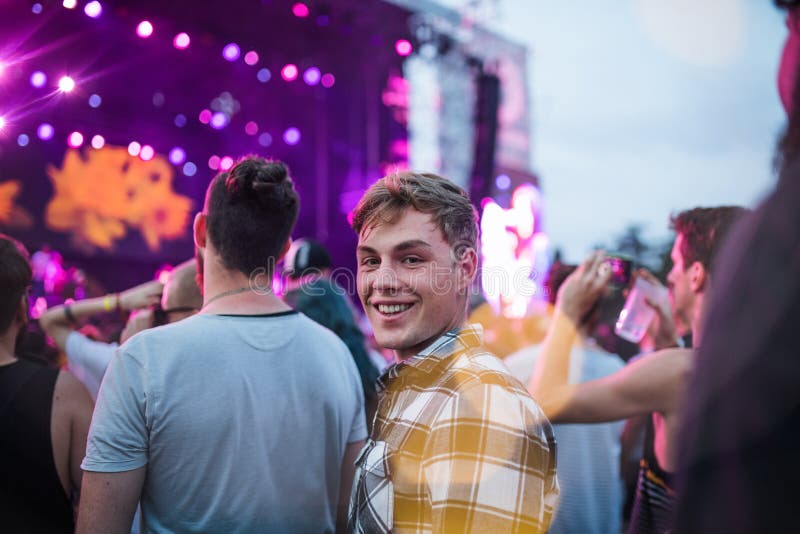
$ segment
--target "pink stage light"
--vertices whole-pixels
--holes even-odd
[[[139,23],[136,30],[137,35],[142,38],[147,38],[151,36],[154,30],[153,25],[149,21],[145,20]]]
[[[141,160],[148,161],[154,158],[155,152],[152,146],[148,145],[141,146],[140,154]]]
[[[41,71],[36,71],[31,74],[30,78],[30,82],[33,87],[39,88],[43,87],[46,83],[47,77],[45,73]],[[2,67],[0,67],[0,72],[2,71]]]
[[[283,135],[283,139],[286,144],[291,145],[295,145],[299,143],[301,139],[301,135],[300,130],[294,127],[289,127],[291,128],[286,129]]]
[[[408,56],[412,53],[413,49],[412,45],[409,40],[404,39],[400,39],[395,42],[395,49],[397,54],[404,57]]]
[[[282,78],[286,81],[292,81],[296,79],[298,75],[298,69],[296,65],[289,63],[291,64],[287,64],[282,68],[281,73]]]
[[[210,169],[215,170],[219,170],[220,162],[220,157],[216,155],[212,155],[209,159],[208,161],[208,165]]]
[[[96,149],[102,149],[105,144],[105,140],[103,136],[98,134],[99,135],[94,135],[91,140],[91,146]]]
[[[81,146],[84,142],[84,138],[82,134],[77,131],[73,131],[68,137],[67,141],[69,146],[73,148],[77,148]]]
[[[69,76],[63,76],[59,79],[58,86],[59,90],[64,93],[68,93],[74,90],[76,84],[74,80]]]
[[[251,50],[251,51],[247,52],[244,57],[244,62],[248,65],[253,66],[257,64],[259,60],[259,56],[258,56],[257,52]]]
[[[310,86],[315,86],[319,83],[321,78],[321,74],[320,70],[316,67],[310,67],[303,73],[303,78],[306,84]]]
[[[0,116],[0,130],[4,129],[4,128],[6,124],[6,119],[2,116]]]
[[[258,125],[257,123],[253,121],[249,121],[245,126],[245,132],[249,135],[255,135],[258,131]]]
[[[63,0],[62,4],[64,8],[69,9],[73,9],[75,8],[77,4],[77,0]]]
[[[223,58],[230,62],[236,61],[240,56],[240,50],[239,46],[235,43],[229,43],[224,47],[222,52]]]
[[[226,156],[220,159],[219,165],[220,169],[224,171],[228,171],[233,165],[234,161],[233,160],[230,156]]]
[[[142,147],[141,147],[140,143],[136,142],[137,141],[132,141],[128,146],[128,152],[131,156],[135,157],[139,155]]]
[[[168,157],[170,162],[177,166],[181,164],[185,161],[186,157],[186,153],[181,147],[175,147],[170,150]]]
[[[226,127],[229,123],[229,118],[225,113],[221,112],[215,112],[212,116],[210,122],[210,126],[216,130],[220,130]]]
[[[50,140],[54,135],[54,129],[52,125],[48,123],[43,123],[38,126],[37,131],[37,136],[42,140]]]
[[[335,83],[335,78],[333,74],[327,73],[323,75],[321,79],[321,83],[323,87],[328,88],[332,87]]]
[[[94,0],[87,3],[84,8],[84,11],[86,15],[92,18],[97,18],[101,15],[102,11],[102,6],[99,1]]]
[[[176,49],[182,50],[187,48],[190,44],[191,40],[189,35],[185,32],[181,32],[176,35],[173,40],[173,44]]]
[[[296,17],[301,18],[306,18],[309,14],[309,9],[307,5],[301,2],[296,2],[292,7],[292,12]]]
[[[207,109],[203,109],[200,113],[198,117],[199,121],[204,124],[208,124],[211,121],[212,115],[211,111]]]

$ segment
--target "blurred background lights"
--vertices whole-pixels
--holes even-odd
[[[292,81],[296,79],[298,75],[298,69],[296,65],[289,63],[291,64],[287,64],[282,68],[281,73],[282,78],[287,81]]]
[[[151,36],[153,32],[153,26],[148,20],[142,20],[138,25],[136,29],[137,35],[142,38],[147,38]]]
[[[286,129],[283,135],[283,138],[286,144],[290,145],[294,145],[298,144],[301,138],[301,134],[299,130],[295,127],[291,127]]]
[[[264,132],[258,137],[258,141],[261,146],[265,147],[269,147],[272,143],[272,136],[268,133]]]
[[[62,4],[64,8],[69,9],[73,9],[75,8],[77,4],[77,0],[63,0]]]
[[[180,127],[181,127],[185,126],[187,122],[187,117],[183,114],[180,113],[175,116],[174,121],[175,126]]]
[[[255,135],[258,131],[258,127],[257,123],[253,121],[250,121],[246,123],[245,128],[245,132],[249,135]]]
[[[188,162],[186,163],[185,163],[182,169],[185,176],[189,176],[190,177],[195,175],[197,171],[197,169],[196,165],[192,162]]]
[[[321,79],[321,83],[325,88],[329,88],[333,86],[335,82],[335,78],[333,74],[327,73],[323,75]]]
[[[222,54],[224,59],[231,62],[236,61],[240,56],[241,52],[239,46],[235,43],[228,43],[223,49]]]
[[[73,148],[77,148],[81,146],[84,142],[84,138],[82,134],[77,131],[73,131],[68,137],[67,141],[69,146]]]
[[[259,57],[257,53],[257,52],[250,50],[252,51],[247,52],[244,57],[244,60],[246,64],[252,66],[258,63]]]
[[[47,77],[45,73],[41,71],[36,71],[31,74],[30,79],[30,84],[34,87],[39,88],[43,87],[46,83]]]
[[[24,133],[19,135],[17,139],[17,143],[20,147],[24,147],[28,145],[29,141],[29,137],[25,134]]]
[[[398,55],[403,56],[408,56],[412,53],[413,49],[412,44],[408,40],[404,39],[400,39],[395,42],[395,50]]]
[[[326,14],[320,14],[316,19],[316,24],[319,26],[328,26],[330,23],[330,17]]]
[[[225,128],[228,124],[229,120],[228,116],[222,112],[214,112],[210,120],[210,126],[215,129],[221,129]]]
[[[5,127],[6,123],[6,121],[4,117],[0,116],[0,130],[1,130]]]
[[[95,149],[99,149],[103,148],[105,144],[105,140],[103,136],[98,134],[92,137],[91,142],[91,146]]]
[[[52,125],[48,123],[43,123],[38,126],[37,131],[37,136],[42,140],[47,140],[51,139],[54,135],[54,129]]]
[[[61,92],[68,93],[75,89],[75,81],[69,76],[62,76],[59,80],[58,87]]]
[[[94,0],[87,3],[84,8],[84,11],[86,15],[92,18],[96,18],[100,16],[102,12],[102,6],[99,1]]]
[[[208,124],[210,121],[212,117],[212,115],[211,111],[207,109],[203,109],[199,114],[198,118],[200,122],[204,124]]]
[[[182,50],[187,48],[190,44],[191,40],[189,35],[185,32],[181,32],[176,35],[173,40],[173,44],[176,49]]]
[[[186,153],[182,148],[178,147],[173,147],[170,151],[168,155],[169,160],[172,164],[176,165],[180,165],[185,162],[186,157]]]
[[[271,77],[271,72],[266,68],[262,68],[258,71],[257,76],[257,78],[260,82],[265,83],[269,81]]]
[[[35,14],[40,14],[42,11],[42,4],[37,2],[38,3],[34,3],[32,7],[32,12]]]
[[[148,161],[154,158],[155,152],[152,146],[148,145],[142,146],[139,154],[142,160]]]
[[[6,67],[6,64],[2,61],[0,61],[0,76],[2,76]]]
[[[309,9],[307,5],[301,2],[296,2],[292,7],[292,12],[296,17],[303,18],[307,17],[309,14]]]
[[[102,99],[99,95],[95,94],[91,94],[88,100],[88,102],[90,107],[94,108],[98,108],[102,103]]]
[[[507,190],[511,184],[511,180],[509,176],[505,174],[501,174],[496,177],[495,182],[496,187],[500,190],[503,191]]]
[[[153,94],[152,98],[152,102],[155,107],[161,107],[164,105],[165,101],[165,96],[162,92],[158,91]]]
[[[303,79],[307,85],[312,86],[319,84],[321,78],[321,74],[320,70],[316,67],[311,67],[306,69],[303,75]]]
[[[230,169],[233,165],[234,161],[233,160],[230,156],[226,156],[220,159],[219,166],[221,170],[226,171]]]
[[[138,156],[140,152],[142,147],[141,147],[140,143],[136,142],[137,141],[132,141],[128,146],[128,154],[135,157]]]
[[[208,165],[210,169],[214,170],[218,170],[220,165],[220,157],[216,155],[212,155],[209,159],[208,161]]]

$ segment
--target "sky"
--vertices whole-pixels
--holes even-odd
[[[578,261],[597,243],[609,244],[630,224],[642,225],[646,239],[655,242],[669,239],[669,214],[692,207],[731,204],[754,206],[775,184],[772,159],[776,143],[785,121],[775,83],[786,28],[783,17],[770,0],[573,0],[491,0],[482,2],[483,8],[467,12],[480,17],[489,27],[527,47],[532,141],[532,169],[539,175],[545,200],[543,217],[552,246],[560,248],[568,261]],[[463,9],[475,1],[439,0],[443,5]]]

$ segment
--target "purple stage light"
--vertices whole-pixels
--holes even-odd
[[[175,126],[179,127],[180,128],[185,126],[187,122],[187,117],[183,114],[180,113],[175,116],[174,121]]]
[[[272,143],[272,136],[268,133],[264,132],[258,137],[258,141],[261,146],[265,147],[269,147]]]
[[[54,135],[54,129],[52,125],[48,123],[43,123],[38,126],[37,131],[37,136],[42,140],[50,140]]]
[[[170,162],[177,166],[181,164],[185,161],[186,157],[186,153],[181,147],[175,147],[170,150],[168,157]]]
[[[75,8],[77,4],[77,0],[63,0],[62,4],[64,8],[69,9],[73,9]]]
[[[335,83],[335,78],[333,74],[327,73],[323,75],[321,79],[321,83],[323,87],[328,88],[332,87]]]
[[[264,83],[268,82],[271,78],[271,73],[268,68],[263,68],[259,70],[257,74],[257,78],[260,82]]]
[[[131,156],[135,157],[139,155],[142,147],[141,147],[140,143],[136,142],[137,141],[132,141],[128,146],[128,152]]]
[[[176,49],[182,50],[187,48],[190,44],[191,40],[189,35],[185,32],[181,32],[176,35],[173,40],[173,44]]]
[[[301,2],[296,2],[292,7],[292,12],[296,17],[301,18],[306,18],[309,14],[309,9],[307,5]]]
[[[212,115],[211,111],[207,109],[203,109],[200,113],[198,117],[200,122],[204,124],[208,124],[211,121]]]
[[[105,143],[105,138],[101,135],[97,134],[92,137],[91,142],[91,146],[96,149],[100,149],[104,147]]]
[[[236,61],[240,56],[240,50],[239,46],[235,43],[229,43],[224,47],[222,52],[223,58],[230,62]]]
[[[69,76],[63,76],[59,79],[58,86],[59,90],[64,93],[68,93],[74,90],[76,84],[74,80]]]
[[[282,68],[281,73],[282,78],[286,81],[292,81],[296,79],[298,75],[298,69],[296,65],[289,63],[291,64],[287,64]]]
[[[20,147],[24,147],[28,145],[29,141],[29,136],[23,133],[18,136],[17,141],[17,142]]]
[[[151,36],[154,30],[153,25],[148,21],[143,19],[138,25],[136,31],[137,35],[142,38],[147,38]]]
[[[248,65],[253,66],[257,64],[259,60],[259,56],[258,56],[257,52],[251,50],[251,51],[247,52],[244,57],[244,62]]]
[[[2,116],[0,116],[0,130],[4,129],[4,128],[6,124],[6,119]]]
[[[99,95],[95,94],[91,94],[88,100],[88,104],[93,108],[98,108],[102,103],[102,99]]]
[[[37,2],[38,3],[34,3],[32,7],[32,12],[35,14],[39,14],[42,12],[43,8],[42,4]]]
[[[87,3],[84,8],[84,11],[86,15],[92,18],[97,18],[101,15],[102,11],[102,6],[99,1],[94,0]]]
[[[215,170],[219,170],[220,162],[220,157],[216,155],[212,155],[209,159],[208,161],[208,165],[210,169]]]
[[[30,82],[33,87],[39,88],[43,87],[46,83],[47,77],[45,73],[41,71],[36,71],[31,74],[30,78]],[[2,70],[0,67],[0,71]]]
[[[510,187],[511,183],[510,177],[506,174],[499,174],[495,179],[495,184],[498,189],[502,191],[506,190]]]
[[[219,163],[220,170],[227,171],[232,167],[234,162],[233,160],[230,156],[226,156],[222,158],[221,159]]]
[[[192,162],[188,162],[184,164],[182,169],[185,176],[189,176],[190,177],[195,175],[197,171],[197,169],[196,165]]]
[[[84,138],[82,134],[77,131],[73,131],[68,137],[67,142],[69,146],[73,148],[77,148],[81,146],[84,142]]]
[[[220,130],[224,128],[228,125],[229,121],[228,117],[225,113],[221,112],[214,112],[210,120],[210,126],[215,129]]]
[[[283,135],[283,139],[286,144],[291,145],[295,145],[299,143],[301,138],[301,134],[299,130],[295,127],[291,127],[286,129]]]
[[[324,27],[329,25],[330,23],[330,17],[326,14],[322,14],[316,17],[316,24],[319,26]]]
[[[405,39],[400,39],[395,42],[395,50],[397,54],[404,57],[408,56],[412,53],[413,49],[411,42]]]
[[[249,135],[255,135],[258,131],[258,125],[255,121],[250,121],[246,123],[245,128],[245,132]]]
[[[155,154],[153,147],[149,145],[145,145],[141,147],[139,155],[142,160],[147,161],[152,160]]]
[[[311,67],[306,69],[303,75],[303,78],[306,84],[310,86],[315,86],[319,83],[321,78],[321,74],[320,70],[316,67]]]

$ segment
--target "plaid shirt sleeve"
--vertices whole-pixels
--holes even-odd
[[[504,380],[490,381],[482,380],[462,388],[450,398],[432,426],[425,449],[422,466],[431,504],[431,516],[434,532],[547,532],[558,494],[558,485],[555,470],[555,442],[550,425],[534,401]]]

